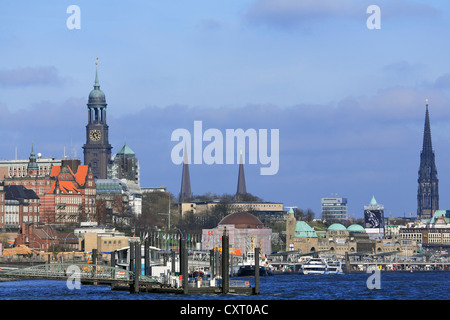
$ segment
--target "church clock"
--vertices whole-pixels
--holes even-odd
[[[94,129],[90,130],[89,136],[92,141],[97,141],[101,139],[101,131],[97,129]]]
[[[88,108],[88,123],[86,127],[86,142],[83,147],[84,151],[84,164],[89,166],[95,179],[107,179],[107,169],[108,165],[111,161],[111,151],[112,147],[109,143],[108,138],[108,126],[106,120],[106,112],[107,106],[104,92],[100,89],[100,85],[98,79],[97,69],[96,72],[94,88],[90,93],[87,106]]]

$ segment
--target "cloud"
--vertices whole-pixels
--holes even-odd
[[[221,21],[214,19],[202,19],[198,24],[200,28],[206,30],[211,31],[215,31],[220,29],[223,27],[223,23]]]
[[[59,76],[57,68],[51,66],[46,67],[30,67],[13,69],[5,70],[0,70],[0,86],[11,86],[15,87],[34,86],[47,86],[60,85],[65,81]]]
[[[181,127],[193,133],[194,120],[202,120],[203,131],[214,127],[224,133],[226,129],[279,129],[280,137],[279,172],[272,176],[260,176],[261,163],[245,166],[248,191],[268,201],[279,201],[289,205],[313,208],[319,216],[320,198],[334,192],[347,197],[354,208],[362,208],[374,193],[395,215],[415,210],[416,186],[425,112],[425,99],[429,97],[434,147],[436,151],[438,169],[441,177],[446,177],[449,170],[443,161],[447,131],[444,127],[450,119],[446,106],[450,105],[450,100],[437,90],[398,86],[384,89],[371,96],[349,96],[334,104],[310,104],[304,103],[283,107],[272,104],[252,104],[231,108],[208,108],[173,105],[165,107],[148,106],[138,112],[116,115],[113,108],[108,110],[109,139],[115,154],[126,142],[136,154],[140,161],[142,187],[166,186],[171,193],[178,194],[181,181],[181,167],[171,162],[171,150],[178,143],[170,140],[172,132]],[[19,158],[27,159],[33,142],[36,151],[46,156],[62,157],[64,148],[69,155],[71,143],[78,158],[83,159],[82,146],[85,142],[85,127],[87,122],[86,99],[70,99],[60,104],[44,101],[34,104],[27,110],[10,110],[7,105],[1,103],[0,133],[5,138],[0,142],[1,158],[13,158],[15,145],[19,150]],[[203,165],[190,166],[192,188],[195,195],[209,192],[221,194],[235,192],[238,169],[236,165]],[[447,179],[441,178],[443,188]]]
[[[434,84],[435,88],[440,89],[449,89],[450,87],[450,73],[447,73],[437,78]]]
[[[374,4],[370,1],[334,0],[255,0],[249,7],[244,19],[249,23],[270,25],[291,28],[289,27],[303,26],[307,23],[314,21],[322,22],[331,19],[342,19],[362,21],[365,22],[368,16],[366,12],[368,6]],[[407,17],[414,18],[418,16],[422,18],[438,15],[439,11],[430,5],[414,3],[403,0],[380,0],[376,3],[381,9],[382,19],[386,18],[401,17]]]

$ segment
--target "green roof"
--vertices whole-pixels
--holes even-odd
[[[370,204],[371,205],[377,205],[377,202],[374,196],[373,196],[371,201]]]
[[[442,216],[443,216],[446,223],[450,223],[450,210],[435,210],[433,217],[430,219],[429,223],[433,224],[434,223],[435,223],[438,218]]]
[[[117,154],[122,155],[135,155],[135,154],[129,146],[125,143],[125,144],[122,148]]]
[[[304,221],[298,221],[296,224],[294,232],[294,237],[301,237],[303,238],[308,237],[312,238],[311,237],[317,238],[317,235],[314,229],[310,226]]]
[[[347,230],[344,225],[343,225],[339,223],[333,223],[335,224],[330,225],[327,230]]]
[[[348,231],[357,232],[365,232],[364,226],[363,228],[361,225],[357,224],[353,224],[351,225],[347,228]]]

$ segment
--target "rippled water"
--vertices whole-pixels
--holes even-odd
[[[357,273],[337,275],[279,275],[267,277],[261,277],[260,288],[260,295],[247,296],[231,295],[191,295],[169,294],[152,294],[148,293],[132,294],[126,291],[114,291],[107,285],[82,285],[80,289],[69,289],[64,281],[33,280],[5,282],[0,283],[0,300],[7,300],[192,300],[238,300],[242,299],[249,300],[450,300],[450,272],[380,272],[380,289],[368,289],[366,281],[371,274],[365,273]],[[253,278],[245,278],[253,285]]]

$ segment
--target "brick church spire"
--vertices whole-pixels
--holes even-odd
[[[430,120],[428,106],[428,100],[427,98],[426,107],[425,122],[424,126],[423,147],[420,156],[420,165],[418,173],[418,193],[417,197],[418,203],[417,214],[418,218],[431,218],[434,213],[434,211],[439,209],[439,199],[438,184],[437,171],[435,163],[435,155],[432,147],[431,132]]]
[[[238,197],[247,194],[246,187],[245,177],[244,170],[243,160],[242,153],[242,149],[240,152],[240,160],[238,178],[237,191],[236,196]]]
[[[180,203],[181,203],[188,200],[192,198],[192,194],[190,181],[189,166],[188,162],[186,145],[185,144],[184,152],[183,165],[182,174],[182,178],[180,196]]]

